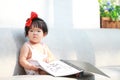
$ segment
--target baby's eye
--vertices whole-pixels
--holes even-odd
[[[39,29],[37,32],[41,32]]]
[[[30,32],[33,32],[33,30],[30,30]]]

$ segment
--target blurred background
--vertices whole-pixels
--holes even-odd
[[[96,28],[100,28],[100,19],[99,4],[97,0],[0,0],[0,28],[4,27],[17,28],[24,28],[26,20],[26,19],[30,17],[31,10],[37,12],[39,17],[45,20],[48,26],[51,27],[59,27],[70,28],[87,29]]]

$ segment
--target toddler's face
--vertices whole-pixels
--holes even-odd
[[[35,43],[39,43],[42,39],[44,37],[44,33],[43,33],[42,29],[41,29],[37,27],[31,27],[31,28],[28,32],[28,37],[30,41],[31,42]]]

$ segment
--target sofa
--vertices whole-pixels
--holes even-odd
[[[89,63],[105,73],[110,76],[110,79],[115,80],[116,80],[120,79],[120,56],[120,30],[118,29],[103,29],[105,28],[99,29],[78,29],[68,28],[70,29],[64,28],[49,28],[49,30],[48,34],[43,40],[49,47],[57,59],[72,60],[76,60]],[[9,28],[5,27],[7,28],[1,28],[0,31],[1,32],[0,37],[0,78],[4,77],[8,77],[25,75],[25,72],[23,68],[19,65],[18,60],[18,59],[20,48],[22,45],[27,39],[24,34],[24,29],[22,28]],[[96,75],[100,77],[97,78],[99,78],[102,76]],[[106,77],[105,80],[107,80]]]

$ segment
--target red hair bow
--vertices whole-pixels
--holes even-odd
[[[37,13],[33,12],[31,12],[31,17],[29,18],[28,19],[26,22],[25,26],[30,27],[31,23],[32,23],[32,19],[37,18],[38,18],[38,17]]]

